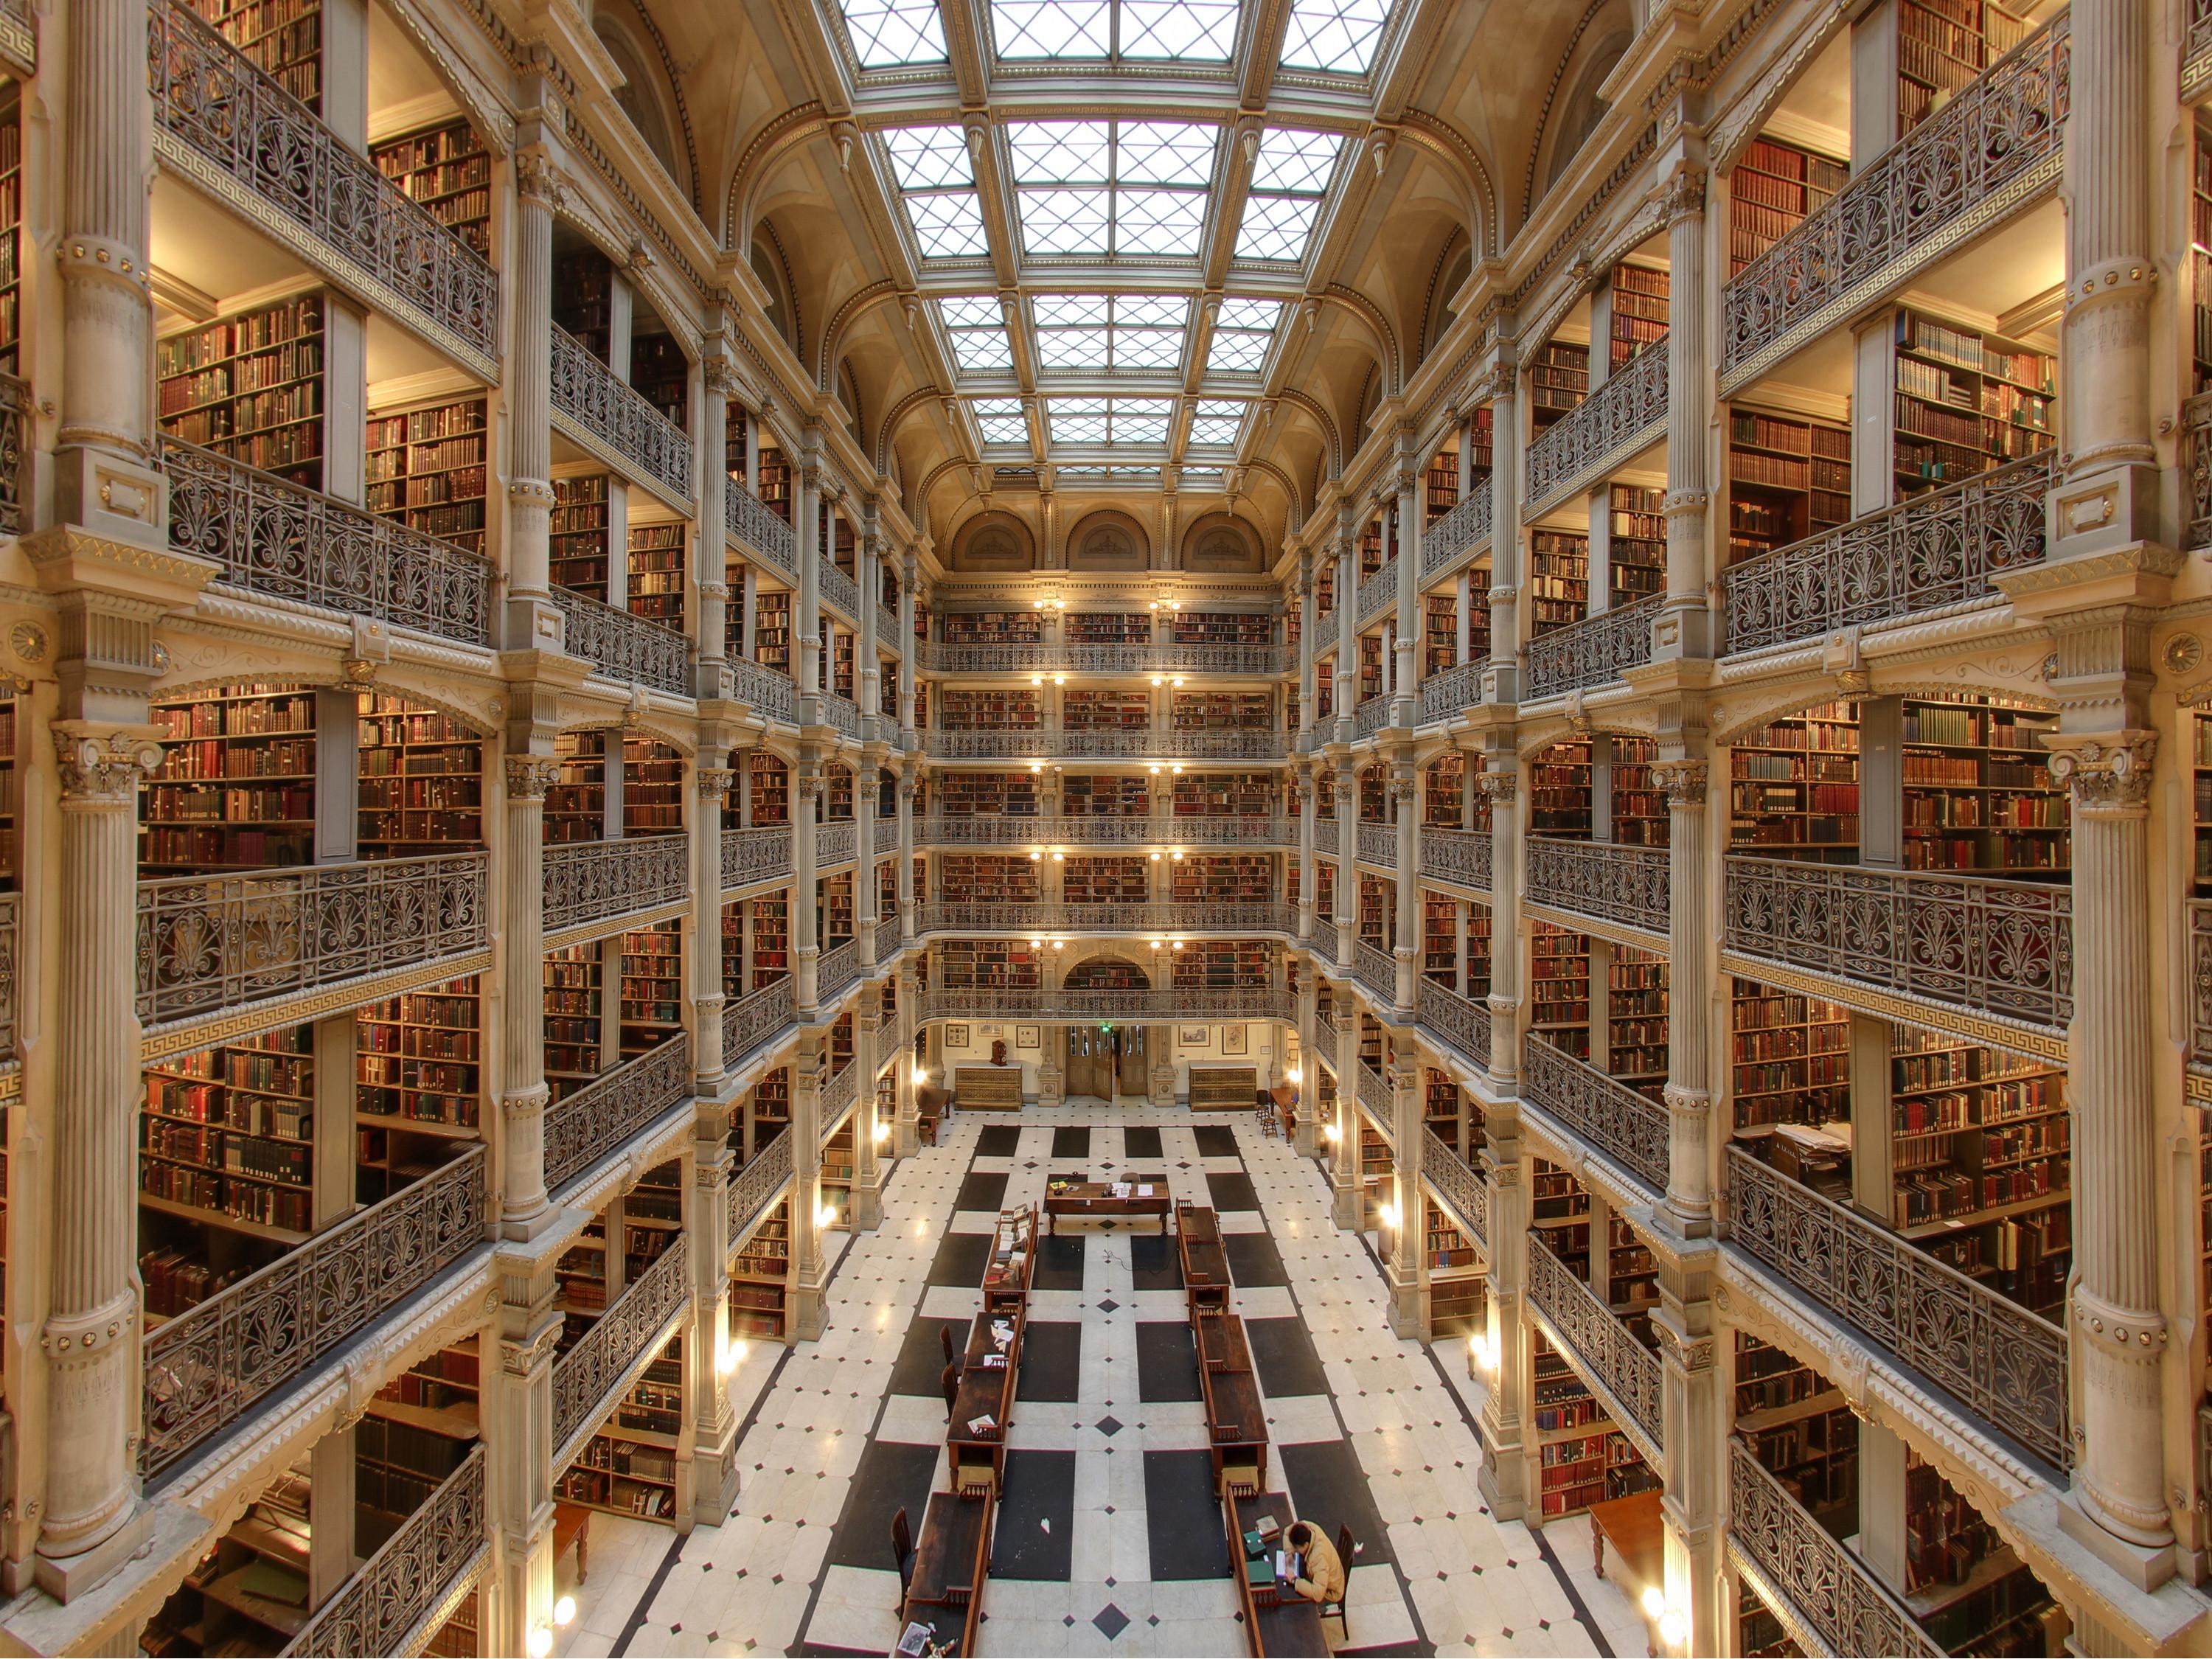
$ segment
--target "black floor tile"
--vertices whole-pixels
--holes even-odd
[[[1272,1236],[1263,1233],[1231,1233],[1223,1235],[1224,1248],[1235,1285],[1246,1288],[1288,1285],[1288,1273]]]
[[[1088,1159],[1091,1152],[1091,1129],[1088,1127],[1065,1126],[1054,1127],[1050,1155],[1055,1158]]]
[[[1220,1212],[1257,1211],[1260,1206],[1255,1186],[1249,1176],[1237,1172],[1230,1174],[1208,1174],[1206,1177],[1212,1207]],[[978,1178],[971,1176],[969,1181]]]
[[[1188,1322],[1140,1321],[1135,1324],[1138,1344],[1139,1398],[1145,1402],[1187,1401],[1201,1399],[1193,1332]]]
[[[991,1234],[949,1232],[943,1236],[926,1282],[932,1285],[956,1285],[980,1290],[992,1243]]]
[[[1066,1582],[1072,1577],[1073,1510],[1076,1453],[1011,1449],[1006,1454],[1001,1494],[998,1502],[989,1571],[993,1577]],[[1032,1340],[1037,1328],[1030,1328]]]
[[[1184,1288],[1176,1241],[1171,1237],[1137,1235],[1129,1238],[1133,1289],[1137,1291],[1180,1291]]]
[[[1296,1318],[1246,1319],[1244,1328],[1264,1395],[1271,1399],[1297,1395],[1327,1395],[1328,1389],[1325,1374],[1312,1339],[1303,1321]]]
[[[1215,1124],[1199,1124],[1194,1128],[1199,1156],[1208,1158],[1230,1158],[1240,1156],[1233,1127],[1225,1125]]]
[[[890,1540],[892,1519],[899,1508],[905,1507],[910,1527],[918,1534],[944,1449],[941,1444],[923,1446],[871,1439],[864,1449],[833,1534],[829,1555],[829,1564],[877,1570],[896,1569]]]
[[[1355,1452],[1347,1440],[1284,1445],[1279,1449],[1282,1473],[1298,1517],[1321,1525],[1333,1540],[1340,1524],[1351,1526],[1355,1543],[1364,1547],[1356,1559],[1345,1562],[1346,1567],[1381,1565],[1391,1561],[1389,1538]]]
[[[990,1124],[981,1128],[975,1156],[989,1158],[1012,1158],[1018,1152],[1020,1127],[1016,1124]]]
[[[1208,1579],[1227,1576],[1229,1565],[1222,1506],[1215,1494],[1209,1453],[1200,1450],[1146,1451],[1144,1455],[1151,1577],[1156,1581]]]
[[[1164,1156],[1160,1129],[1157,1127],[1127,1127],[1123,1132],[1125,1156],[1129,1160],[1160,1158]]]
[[[1009,1178],[1005,1173],[989,1174],[971,1170],[963,1180],[957,1195],[954,1207],[957,1210],[987,1212],[996,1214],[1001,1208]]]
[[[942,1370],[946,1362],[939,1333],[941,1328],[951,1329],[956,1358],[963,1352],[969,1333],[970,1321],[951,1322],[917,1317],[911,1322],[895,1362],[889,1387],[890,1393],[941,1398]]]
[[[1051,1236],[1041,1237],[1031,1288],[1040,1291],[1082,1291],[1085,1266],[1085,1239],[1079,1236]]]
[[[1079,1322],[1031,1321],[1025,1327],[1016,1399],[1025,1401],[1071,1402],[1078,1400],[1082,1328]]]

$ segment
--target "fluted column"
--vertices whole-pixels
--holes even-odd
[[[503,392],[509,406],[507,540],[508,647],[517,650],[543,648],[547,641],[541,634],[541,617],[550,590],[550,519],[555,498],[550,479],[552,218],[566,192],[550,157],[527,151],[515,161],[518,192],[510,270],[512,342]]]
[[[799,695],[816,696],[823,689],[823,627],[820,597],[820,569],[827,553],[820,545],[822,477],[815,458],[819,435],[809,430],[805,463],[797,469],[797,521],[794,526],[798,577],[793,626],[798,629],[799,653],[794,673]]]
[[[824,783],[821,760],[807,754],[793,767],[792,778],[793,836],[793,891],[791,921],[795,968],[794,1000],[803,1017],[810,1017],[817,1002],[817,964],[820,951],[817,866],[817,820]]]
[[[1395,817],[1395,848],[1394,1000],[1402,1016],[1409,1015],[1414,1005],[1421,928],[1419,901],[1419,817],[1417,780],[1413,764],[1408,760],[1394,763],[1389,788]]]
[[[823,1290],[825,1273],[819,1223],[822,1122],[821,1091],[828,1078],[820,1036],[804,1036],[792,1066],[790,1134],[793,1163],[790,1227],[793,1269],[791,1290],[792,1336],[796,1341],[818,1339],[823,1328]]]
[[[2150,399],[2150,310],[2157,277],[2150,197],[2154,175],[2148,120],[2154,10],[2135,0],[2077,0],[2069,13],[2070,99],[2065,132],[2067,290],[2063,324],[2069,478],[2117,467],[2149,466],[2154,460]],[[2146,518],[2134,533],[2145,535],[2156,520]]]
[[[1396,632],[1392,724],[1411,729],[1418,715],[1424,624],[1420,592],[1420,568],[1425,482],[1419,468],[1400,473],[1397,482],[1396,591]]]
[[[1300,621],[1297,664],[1300,718],[1298,729],[1302,739],[1315,724],[1317,684],[1315,657],[1319,645],[1318,632],[1317,583],[1315,578],[1316,555],[1309,549],[1300,553],[1300,572],[1293,588]]]
[[[507,787],[502,982],[511,989],[503,1001],[501,1124],[501,1231],[509,1238],[527,1239],[544,1229],[553,1216],[544,1180],[544,1119],[550,1092],[544,1072],[544,1012],[542,997],[527,993],[543,979],[543,824],[546,795],[557,781],[560,763],[551,757],[526,753],[508,756],[504,770]]]
[[[1316,913],[1318,875],[1316,852],[1317,794],[1310,763],[1301,760],[1295,763],[1291,789],[1298,819],[1298,851],[1299,872],[1297,936],[1303,942],[1311,941]]]
[[[916,690],[920,672],[919,653],[915,636],[915,589],[921,575],[920,560],[910,550],[902,560],[896,617],[900,631],[899,648],[905,670],[899,679],[898,718],[902,745],[912,742],[915,732]],[[901,905],[907,903],[902,890]]]
[[[899,936],[902,948],[912,944],[915,938],[916,896],[913,890],[915,833],[913,812],[913,801],[921,783],[920,761],[909,758],[902,771],[896,785],[897,898],[899,908]]]
[[[854,697],[862,717],[873,721],[880,718],[881,684],[877,620],[882,582],[878,568],[878,540],[875,529],[877,507],[872,497],[865,505],[855,547],[855,585],[859,591]]]
[[[1520,960],[1520,860],[1522,839],[1517,792],[1519,773],[1510,749],[1492,757],[1505,765],[1478,773],[1474,781],[1491,808],[1493,848],[1492,884],[1492,919],[1488,1006],[1493,1021],[1489,1073],[1493,1091],[1509,1098],[1516,1095],[1522,1030]]]
[[[1358,847],[1358,794],[1352,763],[1347,755],[1336,762],[1335,801],[1337,842],[1335,873],[1335,920],[1338,933],[1337,968],[1343,977],[1351,977],[1356,966],[1358,931],[1357,856]]]
[[[882,751],[879,745],[869,744],[856,764],[854,821],[856,851],[854,908],[858,943],[857,961],[864,969],[874,967],[878,961],[875,924],[878,919],[878,890],[876,865],[876,830]],[[872,612],[872,606],[864,603],[862,609]]]
[[[1318,1052],[1318,983],[1310,964],[1301,975],[1297,1004],[1299,1062],[1299,1076],[1293,1081],[1298,1095],[1295,1144],[1300,1156],[1309,1158],[1315,1156],[1319,1130],[1317,1103],[1320,1097],[1321,1062]]]
[[[701,429],[697,434],[696,464],[700,482],[695,577],[698,595],[696,630],[698,695],[703,697],[722,697],[730,590],[727,580],[726,491],[730,488],[726,453],[728,399],[738,385],[727,358],[711,354],[702,360],[701,379]]]
[[[737,775],[730,768],[702,764],[694,772],[697,804],[692,830],[694,929],[693,998],[695,1011],[693,1048],[695,1072],[701,1095],[713,1095],[724,1071],[721,1018],[725,1001],[722,925],[721,847],[724,803]]]
[[[1332,1176],[1335,1221],[1341,1230],[1358,1231],[1363,1219],[1359,1185],[1359,1132],[1357,1103],[1358,1056],[1358,1014],[1348,994],[1340,993],[1334,1000],[1338,1042],[1333,1065],[1337,1082],[1334,1124],[1337,1133]]]
[[[1484,702],[1495,705],[1518,702],[1520,623],[1519,587],[1525,577],[1523,532],[1520,526],[1517,493],[1526,448],[1522,439],[1515,364],[1506,361],[1493,367],[1489,380],[1492,418],[1492,467],[1489,485],[1492,496],[1492,573],[1487,598],[1491,618],[1489,665],[1485,672]]]
[[[896,1085],[893,1146],[898,1158],[912,1157],[918,1150],[918,1085],[914,1052],[917,1006],[921,993],[922,969],[919,961],[901,967],[897,977],[897,1044],[895,1061]]]
[[[1339,530],[1334,556],[1338,562],[1334,598],[1338,638],[1334,685],[1335,728],[1331,735],[1339,741],[1349,741],[1352,728],[1352,719],[1360,692],[1357,599],[1359,579],[1358,535],[1352,507],[1345,506],[1339,507]]]
[[[1711,1087],[1708,1024],[1704,1016],[1714,994],[1716,934],[1708,919],[1709,854],[1707,844],[1708,763],[1701,758],[1657,761],[1651,768],[1654,786],[1666,793],[1669,805],[1669,886],[1668,1076],[1663,1092],[1670,1125],[1669,1175],[1664,1211],[1681,1236],[1702,1236],[1711,1231],[1712,1222]]]
[[[1702,165],[1685,160],[1677,164],[1666,198],[1669,258],[1666,514],[1668,531],[1667,617],[1655,635],[1656,656],[1706,655],[1705,595],[1707,584],[1709,487],[1706,450],[1711,441],[1713,379],[1706,351],[1705,173]]]
[[[1398,1219],[1392,1231],[1387,1270],[1390,1295],[1388,1322],[1401,1338],[1425,1340],[1419,1282],[1423,1196],[1419,1185],[1422,1134],[1419,1068],[1417,1053],[1407,1042],[1401,1048],[1389,1075],[1393,1115],[1393,1200]]]
[[[1487,1390],[1479,1418],[1483,1455],[1477,1476],[1479,1488],[1494,1516],[1501,1521],[1520,1519],[1527,1511],[1525,1437],[1528,1432],[1531,1363],[1526,1324],[1527,1232],[1530,1214],[1517,1105],[1510,1100],[1486,1107],[1484,1146],[1479,1155],[1480,1169],[1491,1193],[1489,1252],[1485,1339],[1475,1353]]]
[[[878,1144],[875,1136],[877,1120],[877,1080],[882,1061],[877,1029],[881,1016],[881,987],[871,984],[863,988],[855,1005],[854,1029],[857,1092],[854,1115],[854,1176],[850,1196],[848,1224],[854,1231],[872,1231],[881,1221]]]
[[[728,1233],[727,1190],[738,1164],[727,1139],[734,1106],[702,1100],[698,1109],[690,1161],[693,1179],[686,1190],[684,1225],[690,1242],[694,1300],[696,1311],[692,1340],[684,1345],[684,1364],[692,1409],[690,1433],[693,1477],[693,1516],[701,1524],[718,1525],[726,1519],[738,1498],[740,1471],[735,1456],[738,1418],[729,1400],[728,1373],[732,1341],[726,1267],[731,1243]]]

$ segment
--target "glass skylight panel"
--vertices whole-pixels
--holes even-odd
[[[1280,60],[1285,66],[1364,76],[1373,64],[1392,6],[1392,0],[1292,0]]]
[[[1189,301],[1182,296],[1115,296],[1091,294],[1037,295],[1031,301],[1031,316],[1037,339],[1040,366],[1047,369],[1113,370],[1176,368],[1182,362]]]
[[[1162,398],[1054,398],[1048,404],[1048,434],[1054,444],[1072,446],[1133,445],[1165,445],[1174,408],[1173,400]]]
[[[1024,251],[1032,255],[1197,256],[1220,134],[1217,125],[1157,122],[1018,122],[1009,129],[1009,143]]]
[[[1028,446],[1029,429],[1021,399],[1016,398],[974,399],[970,404],[985,445]]]
[[[1000,60],[1022,61],[1119,58],[1130,60],[1227,63],[1234,47],[1239,8],[1238,0],[991,0],[992,44]],[[935,56],[945,57],[940,37]]]
[[[920,252],[924,258],[969,258],[988,253],[988,240],[974,185],[974,177],[964,132],[957,125],[891,129],[881,136]]]
[[[1188,442],[1194,447],[1233,447],[1239,435],[1248,405],[1242,400],[1200,400],[1194,405]]]
[[[991,12],[994,42],[998,56],[1009,60],[1071,58],[1105,58],[1112,52],[1112,21],[1110,0],[993,0]]]
[[[1012,368],[1012,350],[999,301],[989,296],[951,296],[938,300],[939,313],[950,337],[958,368],[964,373]]]
[[[1179,469],[1179,482],[1184,488],[1219,488],[1223,483],[1225,471],[1220,467],[1185,467]]]
[[[1345,141],[1335,134],[1271,130],[1261,138],[1234,252],[1237,258],[1277,261],[1302,259],[1325,191]]]
[[[1121,58],[1188,61],[1228,61],[1234,46],[1238,13],[1238,0],[1120,0],[1119,52]]]
[[[1060,466],[1055,471],[1056,482],[1064,484],[1109,484],[1157,485],[1161,476],[1157,467],[1109,466]]]
[[[868,69],[949,61],[937,0],[843,0],[842,14],[857,62],[864,69]]]

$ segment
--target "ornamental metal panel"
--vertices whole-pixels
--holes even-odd
[[[1391,714],[1395,699],[1387,695],[1380,695],[1363,700],[1356,706],[1352,713],[1352,721],[1354,739],[1372,737],[1389,725]]]
[[[1397,593],[1398,556],[1394,555],[1378,568],[1363,578],[1357,590],[1355,607],[1356,625],[1362,626],[1385,610],[1395,607]]]
[[[856,1103],[858,1097],[859,1067],[857,1058],[847,1060],[842,1067],[823,1086],[820,1108],[821,1120],[824,1126],[821,1139],[826,1142],[837,1127],[837,1121],[846,1110]]]
[[[18,895],[0,895],[0,1064],[15,1059],[19,989],[16,967],[18,951]]]
[[[732,657],[726,664],[732,696],[767,717],[789,724],[795,724],[796,685],[787,674],[750,659]]]
[[[1273,760],[1285,757],[1286,738],[1279,732],[1246,731],[1177,731],[1146,728],[1068,731],[1036,727],[1006,730],[931,730],[921,734],[924,751],[933,758],[1189,758],[1222,760]]]
[[[1522,1084],[1524,1096],[1558,1121],[1600,1148],[1660,1194],[1667,1188],[1669,1167],[1669,1122],[1665,1108],[1557,1047],[1540,1036],[1531,1032],[1524,1040]]]
[[[1526,894],[1530,902],[1633,926],[1665,936],[1670,927],[1668,849],[1530,836],[1526,838]]]
[[[588,444],[605,451],[606,459],[628,465],[643,483],[672,498],[672,505],[688,505],[693,501],[693,444],[688,434],[559,325],[550,324],[550,394],[553,413],[571,422]]]
[[[1490,1253],[1489,1237],[1490,1220],[1488,1183],[1435,1129],[1425,1128],[1420,1174],[1429,1182],[1462,1231],[1487,1256]]]
[[[1733,1146],[1726,1151],[1732,1241],[1791,1285],[1884,1347],[1901,1363],[1955,1396],[1983,1422],[2011,1437],[2055,1468],[2071,1466],[2067,1332],[1998,1295],[1905,1240]]]
[[[1542,1231],[1531,1230],[1527,1236],[1528,1295],[1589,1377],[1603,1385],[1621,1406],[1650,1450],[1663,1455],[1661,1363],[1656,1353],[1644,1347],[1627,1324],[1553,1254]]]
[[[756,1149],[752,1160],[742,1167],[726,1186],[726,1245],[732,1252],[738,1249],[781,1193],[793,1174],[793,1147],[787,1127],[779,1126],[769,1140]]]
[[[366,617],[465,644],[489,645],[493,570],[490,562],[452,544],[191,444],[164,436],[161,447],[167,484],[170,547],[217,565],[216,581],[251,592],[345,615]],[[0,418],[0,480],[7,477],[5,423]]]
[[[1162,1022],[1177,1019],[1278,1019],[1289,1022],[1297,1018],[1297,997],[1285,989],[1276,988],[1166,989],[991,989],[954,988],[926,991],[916,1006],[916,1020],[1021,1018]]]
[[[1053,900],[1022,902],[934,903],[916,910],[916,932],[1103,931],[1125,933],[1133,929],[1170,930],[1179,933],[1253,931],[1294,932],[1297,914],[1291,906],[1261,902],[1216,902],[1071,904]]]
[[[591,1431],[611,1406],[613,1395],[624,1384],[631,1370],[648,1358],[655,1339],[690,1297],[690,1234],[679,1232],[661,1255],[612,1303],[572,1348],[555,1360],[552,1376],[553,1431],[556,1467],[566,1462],[571,1442]]]
[[[802,725],[818,724],[833,729],[840,735],[858,742],[860,737],[860,714],[857,705],[848,699],[832,692],[818,692],[805,699],[799,711],[799,723]]]
[[[1399,840],[1397,826],[1394,824],[1363,822],[1358,825],[1358,858],[1359,861],[1386,869],[1395,869],[1398,860]]]
[[[723,1015],[723,1057],[726,1066],[734,1064],[775,1039],[778,1034],[795,1023],[795,981],[787,975],[756,989],[740,1000],[726,1004]]]
[[[720,884],[724,890],[734,890],[759,882],[789,877],[793,871],[792,836],[788,824],[727,830],[721,832]]]
[[[1423,680],[1420,688],[1420,719],[1423,722],[1449,720],[1482,704],[1486,663],[1477,660],[1460,664]]]
[[[681,696],[690,695],[690,642],[687,635],[556,585],[550,590],[552,602],[563,617],[565,654],[586,661],[608,678]]]
[[[2073,1018],[2070,888],[1978,877],[1813,864],[1739,854],[1726,859],[1723,943],[1732,950],[1926,1000],[2001,1016],[2063,1031]]]
[[[27,521],[28,469],[33,451],[29,442],[31,397],[29,383],[14,375],[0,374],[0,533],[21,533]],[[5,23],[11,14],[0,8],[0,50],[4,50]]]
[[[1011,816],[925,819],[916,823],[915,839],[922,846],[994,845],[1267,845],[1294,848],[1299,836],[1297,820],[1285,817],[1137,817]]]
[[[1665,595],[1655,594],[1535,636],[1524,648],[1527,701],[1531,702],[1622,681],[1627,671],[1652,660],[1652,625],[1666,602]]]
[[[1312,925],[1312,950],[1328,963],[1333,964],[1340,958],[1339,931],[1334,919],[1316,915]]]
[[[272,1262],[147,1333],[144,1340],[140,1474],[149,1479],[178,1462],[209,1436],[241,1419],[261,1399],[330,1353],[377,1317],[399,1306],[486,1237],[491,1219],[486,1148],[477,1144],[430,1176],[331,1226]]]
[[[879,602],[875,610],[878,646],[880,649],[898,653],[903,657],[905,643],[898,627],[895,613]]]
[[[817,871],[836,865],[852,861],[857,858],[857,827],[852,820],[817,824],[816,829],[816,861]]]
[[[835,565],[823,562],[818,571],[819,590],[822,601],[834,608],[857,628],[860,614],[860,602],[858,586],[854,578]]]
[[[1296,654],[1288,646],[1243,645],[1167,641],[1154,644],[1006,644],[923,642],[918,647],[921,668],[949,675],[1051,672],[1109,673],[1188,672],[1235,674],[1282,674],[1296,669]]]
[[[622,1064],[545,1109],[544,1175],[549,1190],[556,1190],[631,1140],[692,1095],[690,1036],[682,1032]]]
[[[1360,984],[1385,1006],[1395,1006],[1396,992],[1396,963],[1391,953],[1362,939],[1358,944],[1355,963],[1355,976]]]
[[[475,1569],[488,1537],[489,1517],[485,1499],[486,1449],[480,1442],[430,1495],[312,1615],[282,1650],[282,1655],[395,1655],[415,1626],[451,1592],[458,1580]]]
[[[617,918],[687,899],[690,893],[690,845],[687,835],[679,833],[556,845],[542,851],[543,927],[548,933]]]
[[[1423,877],[1441,879],[1486,892],[1492,890],[1495,839],[1491,831],[1459,830],[1424,826],[1419,835],[1420,871]]]
[[[1490,538],[1492,521],[1493,493],[1487,477],[1477,480],[1471,492],[1427,527],[1421,538],[1421,577],[1425,582]]]
[[[483,951],[489,940],[486,905],[487,854],[476,852],[422,858],[374,860],[223,876],[167,878],[137,884],[137,1006],[142,1025],[150,1029],[219,1011],[240,1012],[256,1003],[358,979],[401,965],[423,965]]]
[[[1721,576],[1726,653],[1735,653],[1817,639],[1832,629],[1878,623],[1992,596],[1994,574],[2040,562],[2045,547],[2045,497],[2051,481],[2054,452],[2045,452],[1863,517],[1729,568]]]
[[[857,940],[848,939],[831,949],[824,951],[818,958],[817,975],[817,1005],[831,1002],[858,979]]]
[[[1382,1075],[1363,1060],[1357,1068],[1356,1094],[1358,1103],[1385,1144],[1395,1153],[1395,1105],[1389,1086]]]
[[[2212,1069],[2212,901],[2193,901],[2191,905],[2191,962],[2192,985],[2191,1066],[2198,1070]],[[12,964],[9,981],[12,987]]]
[[[744,483],[732,478],[724,484],[726,532],[769,563],[775,564],[795,580],[798,574],[794,531],[788,522],[764,503]]]
[[[1492,1029],[1489,1008],[1431,979],[1423,978],[1416,981],[1416,1022],[1440,1036],[1464,1057],[1486,1068],[1491,1059]]]
[[[1526,451],[1524,519],[1532,518],[1553,501],[1571,494],[1587,481],[1662,434],[1667,416],[1669,341],[1663,336],[1643,348],[1630,362],[1611,374],[1572,410],[1549,426]]]

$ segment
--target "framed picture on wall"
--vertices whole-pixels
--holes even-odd
[[[1016,1046],[1018,1049],[1040,1049],[1042,1046],[1040,1025],[1020,1024],[1016,1026]]]
[[[1195,1048],[1208,1046],[1208,1034],[1210,1028],[1203,1026],[1188,1026],[1180,1028],[1178,1040],[1181,1046]]]
[[[1222,1048],[1223,1054],[1241,1056],[1247,1054],[1248,1032],[1245,1027],[1240,1024],[1231,1024],[1224,1028]]]
[[[964,1024],[947,1024],[944,1029],[944,1042],[945,1047],[952,1048],[964,1048],[969,1046],[970,1040],[969,1027]]]

